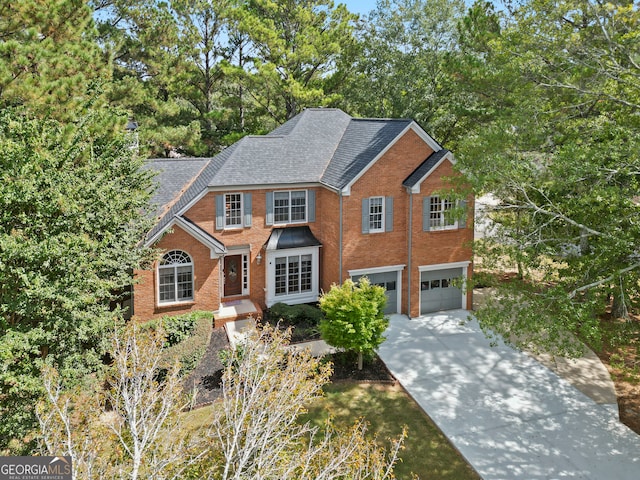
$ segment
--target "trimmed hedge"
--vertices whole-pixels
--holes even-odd
[[[294,326],[300,324],[318,325],[323,318],[323,314],[320,309],[309,304],[289,305],[279,302],[270,307],[268,312],[270,322],[276,324],[278,320],[282,320],[288,325]]]

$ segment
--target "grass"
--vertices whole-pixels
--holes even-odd
[[[408,426],[408,436],[405,440],[404,449],[400,453],[400,459],[395,468],[396,479],[411,479],[413,473],[422,479],[463,480],[480,478],[448,441],[434,423],[400,387],[387,384],[360,384],[352,382],[341,382],[325,386],[326,396],[312,405],[306,415],[299,420],[322,427],[329,414],[333,415],[335,423],[339,426],[349,428],[357,418],[364,418],[369,424],[369,434],[376,435],[386,449],[389,445],[387,439],[399,436],[404,426]],[[212,406],[208,406],[188,413],[187,420],[188,429],[193,432],[210,423]]]
[[[385,384],[361,384],[349,382],[341,382],[327,385],[325,389],[326,397],[309,408],[309,412],[302,420],[321,426],[329,414],[333,415],[335,423],[340,426],[349,427],[356,418],[364,418],[369,424],[369,433],[377,436],[384,446],[388,446],[387,439],[399,436],[404,426],[408,427],[408,434],[404,444],[405,448],[400,453],[400,459],[395,468],[396,477],[400,479],[409,479],[414,474],[423,479],[430,478],[460,480],[480,478],[474,470],[470,467],[433,422],[407,394],[401,387]]]

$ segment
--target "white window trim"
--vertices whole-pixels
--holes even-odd
[[[302,248],[273,250],[266,253],[267,270],[266,293],[266,304],[269,308],[274,304],[280,302],[291,304],[311,303],[317,301],[319,297],[319,246]],[[305,255],[311,255],[312,280],[311,291],[285,295],[276,295],[275,290],[275,259],[281,257],[302,256]]]
[[[374,196],[369,198],[369,233],[381,233],[385,232],[385,217],[386,213],[385,209],[386,207],[385,205],[386,201],[384,196]],[[381,228],[372,228],[372,224],[371,220],[372,212],[371,213],[372,204],[371,200],[380,198],[381,204]]]
[[[273,215],[273,225],[280,225],[299,224],[308,223],[309,213],[308,208],[309,210],[308,190],[304,189],[305,190],[278,190],[273,192],[273,203],[272,207]],[[291,220],[292,216],[292,209],[291,194],[294,192],[304,192],[305,196],[305,211],[303,220]],[[288,203],[288,221],[276,221],[276,205],[275,207],[276,198],[275,197],[277,193],[288,193],[289,198]]]
[[[244,228],[244,194],[240,192],[230,192],[228,193],[224,193],[224,222],[223,229],[228,230],[240,229]],[[240,224],[227,225],[227,195],[240,195]]]
[[[452,225],[442,225],[434,226],[430,225],[430,231],[453,230],[458,229],[458,220],[457,217]],[[440,220],[442,223],[445,219],[444,214],[445,216],[444,202],[448,201],[447,197],[443,197],[438,195],[432,195],[430,199],[438,198],[440,205],[442,208],[440,215]],[[453,208],[455,208],[458,206],[458,202],[455,200]],[[431,221],[431,208],[429,214],[429,221]],[[431,203],[429,201],[429,208],[431,207]]]
[[[172,249],[171,251],[175,250],[180,251],[187,255],[192,262],[180,264],[161,265],[162,258],[157,262],[156,271],[156,289],[157,307],[165,307],[175,305],[193,303],[195,300],[195,270],[192,256],[184,250],[176,249]],[[166,301],[160,301],[160,269],[167,270],[171,268],[174,268],[174,274],[175,278],[174,283],[174,291],[176,300]],[[177,267],[184,267],[189,265],[191,268],[191,286],[192,296],[188,299],[178,300],[177,289]]]

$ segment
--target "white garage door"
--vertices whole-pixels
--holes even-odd
[[[371,284],[382,286],[386,289],[387,302],[384,313],[389,314],[397,313],[397,290],[398,286],[397,283],[398,271],[387,272],[361,275],[353,275],[352,280],[356,282],[365,275],[370,280]]]
[[[459,309],[462,308],[462,300],[463,296],[460,288],[454,285],[454,280],[462,278],[463,273],[461,268],[447,269],[421,272],[421,304],[420,308],[421,314],[443,310]]]

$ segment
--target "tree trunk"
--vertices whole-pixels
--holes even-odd
[[[358,352],[358,361],[357,359],[358,366],[358,370],[362,370],[363,368],[363,354],[362,352]]]

